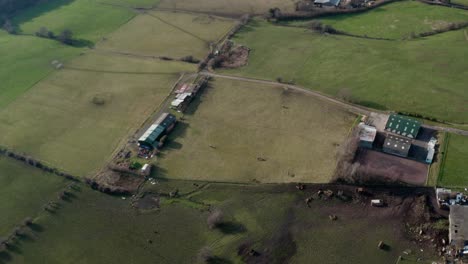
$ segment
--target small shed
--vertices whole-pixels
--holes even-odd
[[[372,126],[366,125],[364,123],[360,123],[359,126],[359,137],[360,141],[359,143],[360,147],[371,149],[372,149],[376,136],[377,132],[376,128]]]
[[[383,152],[390,154],[396,155],[402,157],[407,157],[411,146],[412,141],[409,139],[403,137],[392,135],[387,135],[383,146]]]

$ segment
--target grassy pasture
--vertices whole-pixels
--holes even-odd
[[[210,51],[210,42],[215,42],[231,29],[234,24],[234,20],[221,18],[205,15],[195,15],[184,13],[160,12],[151,12],[138,16],[99,43],[98,48],[107,50],[133,53],[143,55],[166,56],[176,58],[191,55],[201,60]]]
[[[148,8],[156,6],[159,2],[159,0],[105,0],[100,3],[102,3],[112,5],[134,8]]]
[[[131,208],[129,201],[96,192],[84,187],[81,192],[76,194],[77,198],[70,203],[63,206],[53,215],[44,213],[38,218],[37,224],[44,230],[32,239],[22,240],[19,245],[23,254],[11,254],[12,263],[47,263],[51,264],[74,263],[179,263],[193,263],[198,249],[202,247],[204,242],[203,232],[207,229],[205,223],[205,214],[193,209],[178,205],[167,207],[159,212],[151,214],[141,214]],[[148,243],[148,239],[153,240],[152,244]]]
[[[99,40],[107,34],[115,30],[136,15],[129,9],[110,6],[94,0],[55,0],[40,4],[23,11],[14,18],[14,23],[18,24],[23,33],[32,34],[36,32],[42,27],[46,27],[57,34],[64,29],[70,29],[74,34],[74,38],[95,42]]]
[[[43,213],[36,223],[44,230],[31,239],[21,240],[18,244],[22,254],[11,254],[12,263],[31,263],[36,261],[43,263],[143,263],[147,262],[168,263],[196,263],[196,253],[203,247],[208,246],[221,263],[244,263],[236,253],[241,244],[249,245],[256,250],[267,251],[272,258],[269,263],[281,263],[285,256],[292,256],[291,263],[308,263],[311,259],[324,264],[333,263],[371,263],[394,264],[403,250],[410,249],[414,250],[414,246],[401,234],[402,222],[394,219],[382,219],[375,211],[368,216],[360,204],[344,203],[338,200],[328,201],[313,201],[309,209],[303,202],[307,194],[293,191],[286,186],[268,185],[247,186],[210,184],[210,185],[183,198],[171,199],[162,198],[161,208],[155,212],[139,212],[129,208],[129,201],[95,192],[85,188],[76,194],[77,198],[61,207],[54,215]],[[221,209],[224,213],[224,220],[226,224],[218,229],[210,230],[206,224],[208,213],[206,209],[208,205]],[[378,250],[376,246],[379,240],[383,240],[392,247],[389,251]],[[339,221],[328,221],[330,211],[340,216]],[[193,208],[194,204],[205,204],[199,208]]]
[[[10,233],[16,225],[20,225],[26,217],[34,217],[42,211],[42,206],[51,200],[56,199],[57,195],[67,182],[65,179],[54,175],[45,173],[38,169],[25,165],[21,162],[6,157],[0,156],[0,213],[2,217],[0,217],[0,236],[3,237]]]
[[[198,12],[207,12],[228,15],[259,14],[266,14],[270,8],[278,7],[283,11],[291,12],[295,10],[295,4],[296,0],[238,0],[234,1],[224,0],[160,0],[159,8],[178,10],[182,10]]]
[[[468,187],[468,176],[465,172],[468,170],[468,166],[466,161],[468,160],[468,137],[454,134],[448,134],[448,146],[445,153],[444,162],[441,166],[439,180],[439,185],[449,187],[458,187],[463,188]]]
[[[355,118],[355,116],[315,98],[273,86],[221,79],[217,79],[202,93],[200,101],[195,101],[184,117],[185,121],[179,124],[171,135],[174,139],[167,146],[157,164],[158,169],[154,175],[159,178],[208,180],[213,181],[246,182],[254,181],[267,182],[328,182],[335,167],[335,149],[344,139]],[[257,161],[258,157],[266,159],[266,161]]]
[[[468,6],[468,0],[454,0],[452,1],[451,2],[451,3],[456,4],[467,6]]]
[[[37,82],[49,74],[54,69],[51,63],[54,60],[65,61],[79,53],[82,49],[71,48],[52,41],[26,36],[15,36],[9,35],[2,31],[0,31],[0,87],[0,109],[15,100],[15,98],[27,90]]]
[[[193,71],[196,67],[186,63],[136,59],[129,57],[103,55],[91,52],[68,63],[65,68],[50,75],[1,111],[0,112],[0,143],[18,151],[26,152],[48,163],[79,176],[87,175],[102,165],[122,139],[137,127],[155,110],[168,94],[172,86],[179,76],[179,71]]]
[[[468,95],[465,84],[468,83],[468,61],[458,59],[468,56],[468,39],[466,31],[462,30],[449,32],[425,38],[409,41],[383,41],[331,35],[322,35],[300,28],[281,27],[256,20],[235,36],[234,40],[251,48],[249,63],[246,67],[221,72],[236,75],[274,80],[279,76],[286,80],[293,80],[297,84],[335,96],[345,89],[353,101],[370,107],[418,113],[443,120],[462,123],[468,123]]]
[[[324,24],[330,25],[338,30],[357,35],[382,38],[399,39],[407,37],[412,33],[421,33],[443,28],[451,22],[461,22],[468,21],[468,11],[452,8],[430,5],[425,4],[417,1],[403,1],[389,4],[379,7],[364,13],[337,15],[319,18]],[[289,23],[292,25],[306,26],[311,21],[297,21]]]

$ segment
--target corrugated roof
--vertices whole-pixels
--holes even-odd
[[[328,5],[332,5],[337,6],[342,1],[340,0],[316,0],[313,2],[317,4]]]
[[[377,131],[375,127],[370,126],[363,124],[365,123],[360,123],[362,124],[359,124],[360,131],[359,132],[359,136],[361,141],[373,142],[375,139]]]
[[[145,142],[148,144],[153,145],[157,142],[158,137],[162,135],[168,127],[176,121],[176,117],[174,115],[167,113],[163,113],[156,121],[155,123],[151,125],[145,133],[140,137],[138,141],[141,142]]]
[[[403,116],[394,114],[391,114],[388,120],[385,128],[387,131],[412,138],[416,138],[417,135],[421,126],[421,122],[417,120]]]
[[[410,148],[411,146],[411,140],[407,139],[407,138],[391,135],[387,135],[383,147],[385,152],[385,150],[389,150],[392,152],[398,152],[400,155],[407,156]]]

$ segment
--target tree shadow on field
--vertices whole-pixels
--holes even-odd
[[[95,44],[94,42],[84,39],[73,39],[71,46],[76,47],[84,47],[93,48]]]
[[[242,226],[242,224],[230,221],[225,222],[221,223],[217,226],[220,231],[225,234],[234,234],[243,233],[247,230],[243,224]]]
[[[379,104],[375,102],[369,101],[358,101],[356,103],[365,107],[371,108],[379,110],[388,110],[388,108],[386,106]]]
[[[230,260],[222,258],[217,256],[212,256],[214,257],[209,258],[206,263],[211,264],[231,264],[232,262]]]
[[[4,251],[0,252],[0,264],[3,264],[11,261],[12,259],[11,255],[7,251]]]
[[[20,10],[22,15],[18,17],[18,16],[13,15],[13,16],[18,18],[13,19],[16,26],[18,26],[19,31],[21,34],[21,24],[34,20],[34,19],[63,6],[71,4],[75,0],[51,0],[49,1],[37,1],[41,3],[39,3],[29,8],[26,8],[26,10]],[[31,11],[27,10],[30,9]]]
[[[40,233],[44,231],[44,228],[40,225],[36,223],[33,223],[29,226],[31,230],[35,232]]]

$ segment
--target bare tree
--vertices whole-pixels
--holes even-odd
[[[5,19],[5,21],[2,27],[2,28],[10,34],[16,34],[17,32],[16,28],[9,19]]]
[[[65,44],[70,45],[73,43],[73,34],[71,30],[67,29],[65,29],[60,33],[58,37],[59,41],[60,41]]]
[[[207,223],[209,228],[212,229],[218,226],[222,223],[223,219],[224,216],[222,211],[218,209],[214,209],[210,214],[207,219]]]
[[[198,253],[197,256],[198,261],[201,263],[208,263],[213,257],[213,255],[211,249],[209,247],[205,246],[206,247],[201,248]]]

